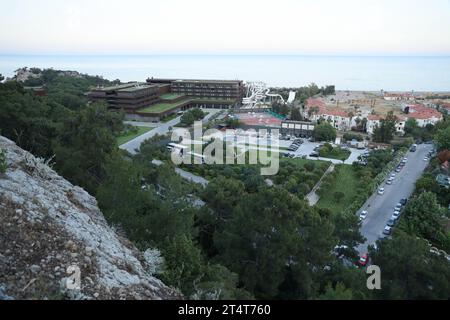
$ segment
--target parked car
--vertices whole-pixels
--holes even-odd
[[[426,157],[422,160],[426,162],[430,160],[428,159],[430,158]]]
[[[378,191],[378,195],[383,195],[385,190],[384,188],[379,188]]]
[[[319,154],[314,152],[315,153],[312,153],[308,156],[313,157],[319,157]]]
[[[386,181],[387,186],[388,185],[392,185],[394,180],[392,177],[390,178]]]
[[[369,257],[367,253],[360,256],[358,263],[359,266],[364,267],[368,264],[369,258]]]
[[[391,217],[387,223],[387,226],[392,227],[395,225],[396,220]]]
[[[339,247],[339,245],[334,248],[334,252],[337,257],[339,257],[343,255],[344,255],[345,251],[349,250],[348,249],[348,246],[344,245],[340,245]]]
[[[368,211],[364,210],[360,213],[359,217],[361,221],[365,219],[367,217]]]
[[[400,200],[400,204],[403,206],[405,206],[407,203],[407,198],[404,198]]]
[[[383,231],[383,234],[386,235],[390,235],[392,231],[392,228],[390,226],[386,226]]]
[[[400,211],[394,211],[394,213],[392,217],[393,217],[397,220],[400,216]]]
[[[396,176],[396,173],[391,173],[390,177],[393,178],[397,177]]]
[[[402,204],[401,203],[397,203],[395,207],[395,210],[400,211],[402,208]]]

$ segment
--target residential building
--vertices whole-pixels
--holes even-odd
[[[415,100],[415,96],[411,93],[389,93],[385,92],[384,95],[384,99],[388,101],[411,101]]]
[[[159,85],[149,85],[141,83],[129,83],[125,84],[107,87],[98,87],[92,90],[88,93],[88,97],[91,102],[103,101],[107,104],[108,108],[118,110],[123,110],[127,112],[133,112],[141,108],[146,107],[155,103],[159,100]]]
[[[374,133],[375,128],[381,124],[381,120],[384,119],[379,115],[371,115],[367,116],[366,132],[371,135]]]
[[[440,102],[439,105],[439,110],[440,110],[444,113],[448,115],[450,115],[450,103],[446,102]]]
[[[300,121],[286,120],[281,123],[281,134],[296,135],[294,136],[303,137],[308,137],[312,136],[313,131],[315,127],[315,123]]]
[[[332,126],[338,130],[345,131],[350,130],[352,125],[352,117],[345,111],[334,108],[327,107],[324,101],[320,99],[315,99],[311,98],[307,100],[307,101],[305,110],[303,116],[311,121],[317,122],[323,120],[329,122]]]
[[[376,115],[368,115],[367,118],[366,132],[371,135],[373,134],[374,130],[376,127],[381,125],[381,120],[384,119],[384,116]],[[407,120],[407,118],[403,115],[395,115],[397,119],[396,124],[396,133],[400,134],[404,134],[405,125]]]
[[[196,107],[203,108],[227,109],[241,106],[244,89],[242,80],[190,80],[156,79],[151,78],[145,83],[130,83],[107,87],[98,87],[91,90],[87,95],[91,102],[104,101],[111,110],[122,110],[126,112],[126,119],[131,120],[157,122],[163,118],[171,115],[183,110]]]
[[[244,94],[244,85],[242,80],[213,80],[191,79],[161,79],[149,78],[146,83],[153,84],[170,84],[172,93],[177,94],[184,95],[188,97],[194,98],[194,106],[201,107],[226,109],[236,107],[241,105]]]
[[[420,127],[424,127],[429,124],[434,125],[443,119],[443,114],[435,109],[424,106],[420,104],[413,105],[407,105],[405,109],[406,115],[404,115],[408,118],[414,118],[417,122]]]

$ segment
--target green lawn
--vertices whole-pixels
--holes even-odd
[[[138,126],[140,127],[135,127],[139,130],[138,131],[137,133],[130,133],[118,136],[117,139],[117,143],[119,146],[124,144],[145,133],[151,130],[153,128]]]
[[[319,151],[319,155],[322,157],[327,158],[340,160],[344,161],[349,158],[349,157],[351,153],[349,150],[345,150],[338,147],[336,147],[331,150],[327,150],[326,148],[322,147],[323,148]]]
[[[336,165],[334,174],[335,178],[331,181],[331,185],[327,188],[321,188],[320,192],[320,199],[316,206],[323,208],[327,208],[335,213],[339,213],[346,209],[351,204],[354,202],[358,194],[360,188],[358,178],[354,170],[353,166],[343,165]],[[335,192],[342,192],[345,196],[341,199],[337,200],[335,197]],[[329,179],[325,179],[325,181],[330,181]]]
[[[191,101],[191,99],[184,99],[184,100],[174,103],[158,103],[149,107],[139,110],[140,113],[159,113],[167,111],[178,107],[181,106],[187,102]]]
[[[179,116],[176,114],[172,114],[168,116],[161,119],[161,122],[165,123],[170,121],[171,120],[175,119],[175,118]]]
[[[282,161],[291,162],[301,166],[301,167],[305,167],[306,164],[311,163],[321,166],[323,166],[325,172],[326,170],[330,164],[330,162],[329,161],[317,160],[312,160],[300,158],[283,158]]]
[[[166,100],[174,100],[183,96],[183,95],[172,93],[166,93],[168,94],[164,94],[160,96],[161,99]]]

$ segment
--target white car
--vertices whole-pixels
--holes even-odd
[[[428,161],[429,160],[428,157],[426,157],[422,160],[424,161]]]
[[[392,185],[394,180],[391,176],[387,181],[386,184],[388,185]]]
[[[390,178],[394,179],[396,177],[396,173],[392,173],[390,176]]]
[[[399,219],[398,218],[400,215],[400,211],[396,211],[398,210],[394,211],[394,213],[392,217],[395,217],[395,219]]]
[[[386,235],[390,235],[391,233],[392,228],[390,226],[386,226],[383,231],[383,234]]]
[[[385,190],[384,188],[379,188],[378,190],[378,194],[381,195],[383,195]]]
[[[364,210],[360,213],[359,217],[361,221],[365,219],[367,217],[368,211]]]

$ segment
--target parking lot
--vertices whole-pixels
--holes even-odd
[[[408,160],[401,171],[396,174],[391,185],[386,183],[388,177],[380,187],[385,189],[383,194],[379,195],[377,191],[368,199],[360,211],[365,210],[368,212],[367,217],[363,220],[361,228],[361,234],[368,240],[363,244],[357,248],[360,254],[366,254],[368,245],[373,244],[379,239],[385,237],[383,231],[394,212],[396,206],[402,198],[409,198],[413,192],[415,187],[415,183],[421,176],[429,161],[424,161],[430,151],[434,147],[431,145],[423,144],[418,146],[416,152],[408,152],[406,156]]]
[[[367,151],[367,149],[362,149],[348,148],[351,153],[348,159],[343,162],[341,160],[319,157],[311,157],[310,154],[315,153],[314,149],[320,146],[322,144],[318,142],[311,142],[306,139],[302,139],[304,141],[296,151],[286,151],[291,154],[292,154],[296,157],[302,157],[306,156],[307,159],[314,160],[321,160],[333,162],[335,164],[342,164],[342,163],[351,165],[353,162],[357,161],[358,157]],[[291,145],[293,141],[280,140],[280,146],[287,146]]]

